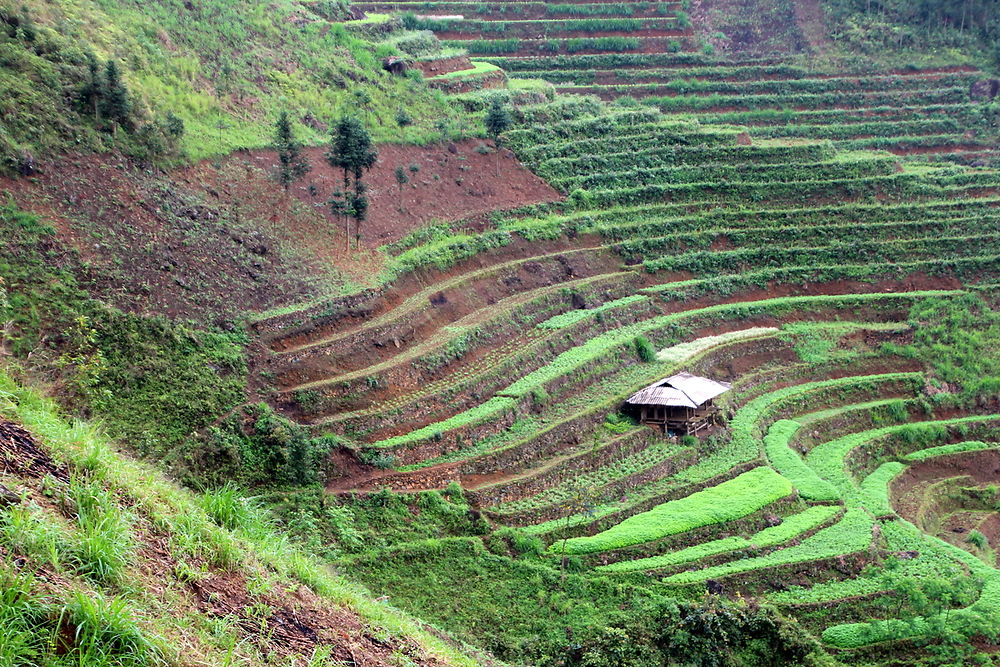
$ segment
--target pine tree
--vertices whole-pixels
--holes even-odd
[[[275,146],[278,152],[279,162],[279,170],[278,179],[287,193],[291,183],[303,176],[311,170],[311,166],[302,154],[302,146],[295,139],[291,121],[287,112],[282,110],[275,124]]]
[[[82,109],[93,114],[95,122],[99,122],[100,118],[100,101],[104,86],[101,75],[99,63],[93,53],[87,53],[88,75],[79,92],[78,100]]]
[[[122,79],[117,63],[113,60],[109,60],[106,65],[100,104],[103,115],[114,124],[115,131],[119,124],[128,126],[131,106],[127,89]]]
[[[346,194],[353,189],[347,208],[347,214],[356,220],[356,237],[360,242],[360,223],[367,218],[368,201],[365,195],[366,189],[362,181],[364,172],[373,166],[377,158],[377,154],[369,134],[358,118],[344,116],[333,127],[327,159],[331,166],[343,171],[343,189]],[[346,241],[350,244],[350,229]],[[336,213],[338,204],[332,204]]]
[[[485,119],[485,125],[488,136],[493,140],[496,153],[496,167],[498,178],[500,174],[500,159],[501,135],[509,129],[513,123],[512,116],[503,101],[500,97],[494,97],[492,103]]]

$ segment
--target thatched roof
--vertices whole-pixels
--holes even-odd
[[[721,382],[683,372],[659,381],[637,392],[628,399],[626,403],[640,405],[656,405],[695,408],[731,389],[731,383]]]

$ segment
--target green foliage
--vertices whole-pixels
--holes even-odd
[[[763,440],[765,454],[768,460],[780,474],[789,479],[798,492],[805,498],[818,501],[834,501],[840,498],[837,490],[816,474],[790,446],[792,439],[801,426],[798,422],[786,419],[775,422],[769,429]]]
[[[242,332],[205,331],[160,317],[144,317],[119,311],[92,300],[77,284],[72,263],[52,261],[64,254],[51,238],[54,230],[8,203],[0,206],[0,271],[8,291],[8,308],[0,314],[0,322],[9,318],[11,325],[2,338],[16,359],[47,357],[54,360],[77,393],[74,399],[105,419],[110,432],[126,439],[137,452],[161,459],[169,457],[179,468],[186,468],[185,456],[197,456],[194,433],[206,427],[243,399],[246,365],[243,349],[246,339]]]
[[[230,415],[220,423],[207,429],[189,456],[194,457],[200,479],[220,486],[232,480],[247,486],[273,485],[286,486],[301,486],[319,483],[325,480],[327,461],[331,448],[337,444],[335,439],[328,437],[312,437],[307,429],[274,412],[266,403],[246,406],[239,412]],[[236,490],[223,485],[227,495],[236,495]]]
[[[739,560],[724,564],[675,574],[664,579],[665,583],[678,585],[689,584],[753,571],[776,566],[800,563],[830,558],[865,550],[869,547],[872,537],[872,521],[861,508],[850,508],[839,522],[803,540],[800,544],[775,551],[767,555]]]
[[[968,294],[957,300],[928,299],[914,305],[908,320],[914,325],[914,341],[909,346],[886,345],[887,351],[919,359],[929,364],[942,381],[956,385],[964,396],[992,394],[1000,389],[1000,333],[1000,313],[992,309],[978,295]]]
[[[278,153],[279,165],[278,181],[287,192],[291,184],[302,177],[310,171],[311,167],[302,154],[302,146],[295,138],[291,122],[287,111],[281,111],[275,124],[275,147]]]
[[[949,434],[948,427],[962,428],[963,426],[993,422],[1000,419],[1000,415],[975,416],[884,427],[851,434],[823,443],[812,449],[807,456],[807,463],[819,476],[828,481],[850,502],[856,502],[856,485],[845,465],[845,461],[852,451],[868,443],[894,435],[924,445],[947,438]],[[892,477],[899,469],[888,468],[873,482],[880,497],[885,491],[884,484],[888,481],[884,476]],[[888,501],[878,501],[878,506],[884,509]]]
[[[692,562],[718,555],[742,550],[775,546],[785,543],[825,523],[840,512],[840,508],[836,506],[818,505],[784,519],[781,524],[764,529],[748,538],[736,536],[705,542],[664,555],[623,561],[597,567],[598,571],[619,573],[654,570]]]
[[[996,443],[987,443],[979,441],[966,441],[962,442],[932,447],[911,452],[903,456],[903,459],[909,461],[921,461],[940,456],[965,452],[976,451],[997,447]]]
[[[656,361],[657,355],[656,350],[652,343],[644,336],[637,336],[633,342],[636,353],[640,361],[648,363]]]
[[[512,126],[513,120],[509,110],[502,99],[499,97],[495,97],[492,102],[484,121],[487,134],[497,143],[500,136]]]
[[[989,542],[987,537],[981,532],[977,530],[971,530],[966,541],[971,544],[980,549],[985,549],[989,547]]]
[[[656,667],[678,661],[703,667],[719,667],[739,655],[758,660],[769,653],[793,665],[806,659],[816,649],[803,636],[772,617],[745,607],[717,600],[706,604],[684,604],[649,589],[571,573],[560,575],[559,571],[524,557],[516,559],[488,552],[479,540],[463,539],[416,541],[346,561],[342,567],[378,594],[389,595],[392,602],[448,630],[460,639],[487,648],[493,656],[510,663],[549,666],[576,664],[603,667]],[[573,642],[567,647],[567,633]]]
[[[687,497],[663,504],[647,512],[632,516],[610,529],[593,536],[573,538],[565,542],[566,554],[585,554],[620,548],[651,541],[696,528],[725,522],[745,516],[791,493],[792,485],[771,468],[759,467],[712,487],[694,493]],[[562,545],[552,545],[549,552],[562,553]]]

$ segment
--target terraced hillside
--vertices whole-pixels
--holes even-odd
[[[858,59],[846,65],[816,56],[804,33],[810,29],[781,14],[788,7],[771,8],[758,1],[759,13],[772,16],[773,29],[790,33],[774,44],[761,36],[726,52],[716,51],[714,43],[733,45],[733,38],[712,30],[711,18],[704,10],[718,3],[692,3],[582,2],[548,5],[529,2],[469,3],[441,2],[362,3],[364,9],[413,12],[412,27],[432,30],[450,46],[467,50],[479,63],[498,66],[512,77],[549,80],[561,93],[597,96],[605,100],[629,97],[672,114],[697,117],[702,123],[744,124],[754,139],[791,138],[829,139],[844,149],[885,149],[899,155],[915,155],[971,164],[985,164],[997,159],[997,129],[990,110],[971,94],[973,84],[988,77],[973,64],[914,65],[895,67]]]
[[[155,31],[144,15],[103,2],[0,10],[0,45],[54,85],[43,95],[59,140],[30,142],[34,124],[20,122],[9,198],[0,215],[0,581],[0,664],[495,665],[558,667],[940,666],[996,663],[1000,638],[1000,169],[996,161],[1000,80],[990,74],[988,2],[928,3],[887,54],[845,51],[893,24],[905,4],[855,0],[683,0],[679,2],[371,2],[358,5],[292,0],[244,12],[223,1],[175,3]],[[710,425],[696,437],[650,427],[626,400],[637,391],[683,371],[727,383]],[[176,131],[170,159],[216,158],[175,171],[151,154],[50,156],[38,164],[28,146],[124,149],[144,136],[140,122]],[[266,49],[241,55],[262,72],[228,77],[219,59],[219,107],[166,93],[202,85],[201,69],[173,47],[188,44],[207,63],[263,39]],[[108,434],[197,490],[183,491],[109,449],[109,435],[63,415],[102,418]],[[120,71],[111,49],[85,50],[119,32],[141,39]],[[266,110],[278,111],[276,148],[220,158],[232,146],[261,146]],[[202,23],[214,28],[206,39],[171,39]],[[62,410],[25,387],[33,383],[61,398]],[[88,624],[122,631],[88,639]],[[941,45],[914,59],[913,44]]]
[[[676,597],[696,597],[710,580],[714,590],[742,591],[782,606],[832,649],[855,649],[931,632],[941,620],[886,598],[901,579],[971,573],[970,586],[948,624],[995,612],[994,499],[959,443],[976,441],[976,456],[991,456],[1000,416],[995,393],[944,385],[924,331],[927,308],[989,313],[1000,268],[1000,171],[899,159],[888,152],[841,148],[836,142],[799,137],[747,138],[746,127],[679,118],[651,108],[597,107],[581,114],[575,101],[558,100],[515,110],[520,123],[505,140],[530,167],[568,195],[567,202],[530,207],[478,234],[439,234],[396,254],[396,284],[255,323],[270,349],[260,360],[279,388],[274,405],[315,433],[340,441],[343,477],[331,479],[330,492],[439,489],[457,481],[487,518],[543,540],[555,562],[572,557],[591,572],[642,585],[654,582]],[[735,383],[725,405],[726,426],[703,439],[664,437],[622,413],[623,400],[633,391],[683,369]],[[949,483],[979,503],[939,506],[929,492]],[[984,535],[982,547],[951,538],[943,527],[961,524]],[[936,460],[940,451],[957,469],[943,479],[921,456]],[[366,560],[357,575],[379,588],[385,573]],[[418,546],[378,557],[421,558]],[[878,651],[864,647],[855,658],[868,660]],[[874,614],[883,624],[859,623]]]

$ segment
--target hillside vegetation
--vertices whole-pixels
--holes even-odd
[[[3,178],[0,208],[0,487],[1,664],[512,665],[555,667],[972,665],[995,663],[1000,629],[1000,137],[995,18],[986,2],[720,0],[537,3],[532,1],[229,2],[32,1],[0,7]],[[638,390],[682,370],[731,384],[710,427],[696,436],[651,429],[624,400]]]

